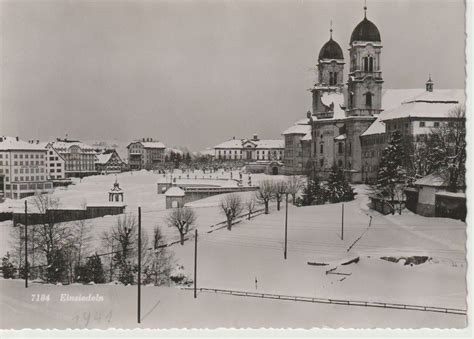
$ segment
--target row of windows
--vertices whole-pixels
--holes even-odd
[[[15,176],[14,179],[15,182],[22,181],[43,181],[44,179],[44,175],[40,175],[42,176],[18,176],[20,177]],[[5,178],[8,179],[8,177]],[[8,181],[7,179],[6,181]]]
[[[14,155],[14,159],[23,159],[23,156],[26,159],[30,158],[31,159],[35,159],[33,158],[40,159],[44,159],[44,154],[30,154],[26,153],[26,154],[21,153],[19,154],[15,153]]]
[[[39,161],[38,160],[36,161],[14,161],[14,166],[30,166],[39,165],[44,166],[44,162],[43,160]]]
[[[44,168],[32,168],[30,173],[30,169],[26,168],[25,169],[21,168],[19,169],[15,168],[14,171],[15,174],[21,173],[20,174],[26,173],[24,174],[33,173],[44,173]]]

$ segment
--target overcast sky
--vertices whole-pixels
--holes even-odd
[[[343,48],[347,62],[350,33],[363,18],[363,0],[331,1],[53,1],[0,1],[1,48],[0,53],[0,134],[46,140],[67,135],[80,139],[129,140],[139,137],[155,137],[167,144],[186,146],[193,150],[200,150],[233,137],[250,137],[254,132],[263,138],[279,138],[282,130],[302,118],[311,106],[311,96],[307,90],[316,80],[314,69],[320,48],[329,38],[329,21],[333,21],[333,37]],[[383,46],[381,62],[385,88],[421,88],[431,72],[436,88],[464,88],[465,11],[463,0],[369,1],[367,15],[379,28]]]

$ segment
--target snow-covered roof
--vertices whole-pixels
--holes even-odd
[[[51,146],[55,149],[59,151],[62,151],[67,152],[71,146],[76,146],[81,148],[81,150],[88,152],[95,152],[95,148],[94,147],[79,141],[64,141],[60,140],[62,141],[57,141],[51,142]]]
[[[231,139],[213,147],[216,149],[220,149],[224,148],[229,149],[238,149],[243,148],[245,143],[250,143],[254,144],[256,149],[279,148],[284,148],[284,141],[280,139],[261,139],[257,140],[245,139]]]
[[[128,149],[131,144],[135,144],[138,143],[142,144],[144,148],[150,148],[165,149],[166,147],[164,143],[157,141],[135,141],[133,142],[132,142],[128,145],[127,146]]]
[[[247,140],[245,139],[231,139],[215,146],[213,147],[216,148],[242,148],[242,144]]]
[[[255,148],[284,148],[284,140],[278,139],[263,139],[265,140],[260,140],[256,141],[257,147]]]
[[[380,117],[382,121],[412,117],[413,118],[448,118],[451,111],[459,104],[457,103],[439,103],[417,102],[410,102],[408,103],[403,103],[400,107],[384,112],[383,116]]]
[[[424,89],[388,89],[382,92],[382,107],[384,110],[379,114],[377,118],[361,136],[365,136],[385,133],[385,120],[407,117],[442,118],[447,117],[450,110],[458,104],[452,102],[464,103],[465,99],[464,90],[452,89],[445,90],[443,89],[434,89],[433,92],[429,92]]]
[[[338,119],[342,119],[346,117],[345,112],[342,108],[344,105],[344,96],[343,92],[324,92],[321,97],[321,101],[325,106],[329,106],[334,103],[334,114],[332,119],[334,120]],[[313,117],[317,120],[317,116]],[[332,120],[330,119],[323,119],[326,120]]]
[[[466,193],[464,192],[453,192],[443,191],[439,191],[435,193],[435,195],[446,196],[462,198],[466,198]]]
[[[179,187],[178,186],[174,186],[170,188],[165,192],[165,196],[183,196],[185,195],[185,191]]]
[[[414,182],[414,185],[419,186],[443,187],[448,187],[448,174],[445,172],[436,172],[431,174],[425,176],[425,177],[421,178]],[[465,179],[463,176],[459,176],[458,179],[457,186],[460,187],[465,187]]]
[[[98,154],[97,157],[97,163],[100,164],[106,164],[110,159],[112,155],[112,153],[107,153],[109,154]]]
[[[2,136],[0,138],[0,150],[4,151],[11,150],[29,150],[27,151],[33,150],[46,151],[43,145],[42,145],[38,143],[30,143],[26,141],[19,139],[18,138],[18,141],[16,137]]]
[[[141,143],[144,147],[145,148],[155,148],[162,149],[167,147],[161,142],[141,142]]]
[[[304,135],[311,131],[311,126],[308,124],[295,124],[287,129],[282,133],[283,135],[298,134],[302,134]]]
[[[301,138],[301,140],[306,141],[311,141],[312,139],[312,137],[311,130]]]
[[[444,178],[440,175],[436,173],[433,173],[426,176],[415,181],[414,184],[418,186],[426,186],[439,187],[443,187],[447,186],[446,179],[447,178]]]

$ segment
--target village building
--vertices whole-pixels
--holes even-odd
[[[399,90],[388,90],[386,95],[391,97],[387,99],[387,105],[385,110],[379,115],[374,123],[361,135],[363,170],[363,182],[372,182],[376,179],[379,162],[384,148],[388,145],[392,133],[396,130],[400,132],[404,140],[408,142],[413,143],[413,147],[434,129],[446,123],[450,123],[457,119],[452,114],[453,109],[465,103],[465,94],[463,89],[434,89],[434,83],[430,77],[426,84],[425,89]],[[404,98],[403,102],[393,107],[389,107],[394,104],[393,96],[398,98],[394,101],[399,101],[402,96]]]
[[[128,154],[128,164],[131,170],[138,170],[145,169],[150,170],[155,169],[159,167],[164,163],[165,159],[165,154],[166,146],[162,142],[156,141],[151,138],[144,138],[137,141],[132,142],[127,146]]]
[[[406,207],[413,212],[428,217],[447,217],[456,219],[465,220],[467,211],[465,190],[466,185],[463,177],[458,180],[456,192],[448,192],[448,173],[439,172],[435,172],[415,181],[413,187],[409,187],[405,189],[406,201]]]
[[[42,145],[21,140],[18,138],[2,136],[0,139],[0,195],[6,198],[19,199],[38,193],[44,193],[51,192],[53,188],[53,184],[48,177],[46,161],[47,151]]]
[[[107,149],[97,155],[96,169],[99,174],[119,173],[127,169],[127,164],[121,159],[119,155],[115,149]]]
[[[283,173],[288,175],[303,174],[311,167],[311,126],[308,118],[306,118],[297,122],[282,133],[284,137],[284,154],[283,161],[284,165],[283,169]]]
[[[91,146],[76,140],[62,139],[58,138],[56,141],[49,143],[49,147],[53,148],[65,161],[65,168],[64,172],[66,177],[83,177],[96,174],[95,164],[97,161],[97,153],[94,147]]]
[[[283,159],[284,145],[284,141],[279,139],[259,139],[257,134],[250,139],[237,139],[233,138],[218,145],[214,146],[214,157],[218,160],[239,160],[248,162],[251,161],[262,161],[281,160]]]
[[[47,169],[48,178],[54,181],[59,180],[63,180],[66,178],[65,167],[66,162],[64,158],[60,155],[58,151],[52,147],[51,143],[43,143],[44,147],[47,151],[46,163]]]

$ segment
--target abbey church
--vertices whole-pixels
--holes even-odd
[[[369,182],[375,179],[381,151],[387,144],[390,138],[387,127],[392,126],[405,134],[429,133],[428,129],[419,128],[439,123],[449,118],[449,112],[454,105],[464,103],[464,90],[435,90],[433,82],[430,77],[424,88],[414,89],[384,89],[381,60],[382,50],[382,41],[380,32],[376,25],[367,18],[367,7],[364,7],[364,18],[354,29],[350,37],[348,73],[346,80],[343,75],[346,64],[341,47],[333,38],[331,26],[329,40],[321,48],[317,63],[317,81],[310,90],[312,94],[312,110],[307,112],[306,118],[299,121],[282,133],[285,139],[284,170],[285,174],[301,174],[316,173],[325,178],[334,164],[343,169],[350,182]]]

